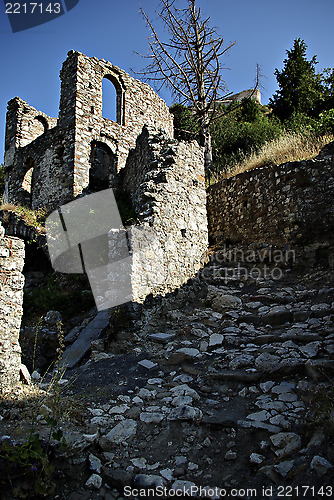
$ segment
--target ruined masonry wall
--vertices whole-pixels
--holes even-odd
[[[279,244],[283,243],[304,245],[309,243],[331,241],[334,237],[334,160],[332,156],[327,158],[288,163],[274,167],[270,166],[252,170],[222,181],[210,187],[208,191],[208,200],[207,204],[209,225],[209,233],[213,241],[218,242],[268,243]]]
[[[58,205],[61,200],[71,198],[73,191],[72,183],[68,181],[68,171],[67,164],[64,160],[64,152],[67,141],[66,137],[59,133],[57,125],[57,119],[49,117],[34,108],[21,99],[17,97],[9,101],[6,122],[5,163],[6,178],[4,200],[10,203],[25,205],[35,209],[45,206],[53,207]]]
[[[203,151],[195,141],[188,143],[172,140],[166,135],[159,133],[152,127],[145,127],[138,139],[135,150],[131,151],[125,168],[124,185],[131,195],[135,208],[139,213],[140,227],[148,227],[153,229],[159,240],[159,247],[151,254],[149,246],[144,260],[134,258],[131,277],[135,299],[143,298],[150,293],[163,294],[174,290],[185,282],[198,271],[203,264],[208,244],[204,166]],[[151,287],[159,273],[162,281],[157,286]],[[139,281],[144,275],[146,280]]]
[[[173,138],[173,119],[165,102],[154,92],[150,86],[131,77],[124,71],[104,60],[99,60],[95,57],[90,58],[78,53],[71,53],[68,59],[65,63],[61,74],[62,80],[67,79],[67,73],[72,71],[72,67],[75,63],[77,67],[76,97],[75,102],[75,164],[74,168],[75,182],[75,195],[88,185],[89,180],[86,165],[90,162],[91,145],[92,141],[99,141],[105,143],[111,150],[115,156],[118,171],[124,167],[130,149],[135,147],[136,140],[145,124],[153,126],[164,131],[169,137]],[[111,80],[115,87],[117,94],[117,122],[102,117],[102,81],[104,77]]]
[[[135,147],[136,140],[145,124],[155,127],[164,131],[169,137],[173,138],[173,119],[166,104],[153,90],[150,86],[135,79],[109,62],[88,57],[78,52],[70,51],[61,71],[61,91],[59,115],[58,119],[52,118],[37,110],[18,97],[9,101],[6,122],[5,159],[6,183],[5,198],[7,202],[27,205],[34,209],[46,206],[51,210],[73,199],[89,186],[89,173],[92,163],[94,144],[101,144],[108,148],[115,172],[110,172],[110,181],[106,188],[113,187],[112,182],[115,173],[124,167],[130,149]],[[117,118],[113,121],[102,117],[102,81],[104,77],[111,81],[110,85],[114,85],[117,96]]]
[[[22,313],[23,293],[24,279],[22,272],[24,261],[24,242],[17,238],[4,236],[4,229],[0,223],[0,392],[9,388],[18,382],[20,377],[21,359],[21,351],[19,343],[19,336]]]

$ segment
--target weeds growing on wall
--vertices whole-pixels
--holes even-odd
[[[0,211],[9,212],[13,212],[20,216],[27,224],[32,226],[36,228],[41,232],[45,232],[44,225],[48,213],[46,208],[41,208],[37,210],[32,210],[24,206],[6,203],[2,203],[0,207]],[[5,213],[3,219],[6,223],[6,215]]]

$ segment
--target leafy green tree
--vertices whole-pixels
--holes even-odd
[[[174,134],[176,139],[181,140],[190,140],[197,139],[199,134],[199,126],[198,121],[192,112],[185,106],[181,104],[175,104],[170,107],[170,111],[174,117]]]
[[[334,69],[330,68],[327,68],[323,70],[322,77],[322,83],[324,88],[323,103],[321,111],[329,111],[329,110],[334,108]]]
[[[283,133],[283,128],[280,122],[276,117],[266,116],[267,108],[254,103],[252,104],[245,99],[238,108],[220,118],[211,125],[213,151],[214,169],[216,174],[224,172],[228,173],[235,165],[239,163],[250,153],[259,150],[264,143],[273,140]]]
[[[287,57],[284,61],[284,66],[282,70],[275,69],[275,75],[278,83],[279,89],[269,101],[274,113],[283,121],[289,119],[293,113],[303,113],[310,116],[315,116],[319,113],[324,94],[323,77],[321,73],[317,73],[315,68],[317,61],[315,56],[309,61],[306,56],[306,52],[307,46],[304,41],[299,38],[294,41],[293,49],[287,51]]]
[[[240,117],[243,121],[253,123],[262,118],[262,115],[260,106],[254,100],[250,98],[247,98],[242,100],[240,107]]]

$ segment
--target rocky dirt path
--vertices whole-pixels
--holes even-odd
[[[319,269],[307,274],[296,274],[287,270],[280,280],[239,274],[233,265],[211,263],[200,276],[176,292],[163,298],[148,300],[129,329],[119,330],[106,351],[102,341],[94,343],[90,361],[83,366],[67,372],[64,376],[70,381],[64,393],[78,409],[76,417],[63,422],[62,428],[68,447],[57,453],[55,478],[57,493],[51,498],[86,499],[127,498],[133,492],[140,498],[146,488],[155,488],[156,498],[190,494],[210,498],[230,497],[239,498],[331,498],[333,484],[334,396],[332,385],[334,365],[334,286],[333,273]],[[46,423],[40,432],[48,433]]]

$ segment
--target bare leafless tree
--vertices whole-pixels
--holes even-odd
[[[145,77],[146,81],[152,82],[158,91],[164,86],[168,87],[180,103],[190,107],[198,119],[200,132],[199,140],[205,151],[205,167],[208,174],[212,169],[212,153],[210,127],[211,121],[219,116],[216,112],[219,101],[228,97],[226,85],[221,76],[221,71],[223,67],[221,57],[233,46],[234,42],[225,47],[223,38],[217,34],[217,29],[209,26],[210,18],[202,15],[201,9],[196,7],[195,0],[186,0],[187,6],[182,9],[177,9],[175,0],[161,0],[161,8],[157,13],[163,25],[167,30],[169,37],[168,41],[164,41],[143,9],[141,10],[151,33],[149,40],[149,53],[145,57],[149,60],[148,64],[140,74]]]

